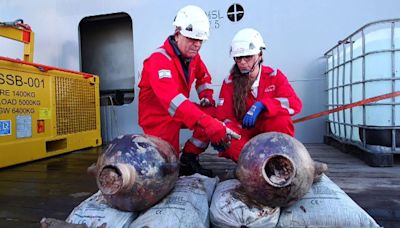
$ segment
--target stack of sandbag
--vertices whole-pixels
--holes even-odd
[[[84,201],[74,209],[66,220],[66,222],[74,224],[84,224],[88,227],[103,227],[124,228],[128,227],[137,216],[139,214],[132,212],[128,212],[122,211],[115,209],[108,205],[104,197],[100,191],[99,191]]]
[[[320,181],[313,184],[308,193],[301,199],[294,204],[286,208],[282,208],[281,213],[277,227],[379,227],[379,226],[370,215],[369,215],[360,207],[341,189],[325,175],[323,175]]]
[[[197,174],[190,176],[181,176],[176,183],[175,187],[170,194],[166,196],[163,200],[143,213],[131,224],[131,228],[143,227],[150,228],[157,228],[161,227],[165,228],[188,227],[194,227],[198,228],[209,227],[209,206],[215,186],[218,181],[218,178],[211,178]]]
[[[210,219],[213,226],[217,228],[234,227],[243,227],[241,226],[250,227],[275,227],[279,218],[280,210],[279,206],[274,208],[262,205],[247,197],[243,189],[241,189],[239,180],[235,179],[231,179],[220,183],[217,186],[213,196],[210,208]]]

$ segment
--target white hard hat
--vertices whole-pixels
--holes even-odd
[[[173,25],[180,28],[180,32],[183,36],[195,39],[204,40],[208,40],[210,26],[208,17],[204,11],[200,7],[192,5],[188,5],[179,10],[174,20]]]
[[[230,53],[231,57],[236,57],[254,55],[260,53],[262,49],[265,49],[265,45],[262,37],[260,33],[254,29],[250,28],[245,28],[236,33],[232,41],[231,46]]]

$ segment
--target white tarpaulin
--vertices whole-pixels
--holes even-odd
[[[122,228],[130,227],[129,226],[133,220],[137,217],[137,213],[127,212],[121,211],[113,208],[108,205],[101,192],[99,191],[84,201],[74,209],[66,220],[66,222],[76,224],[86,224],[89,228],[95,227],[99,227],[105,223],[105,227]]]
[[[132,228],[144,227],[149,228],[180,228],[178,227],[187,228],[193,228],[191,227],[202,228],[209,227],[209,205],[215,186],[218,181],[218,178],[210,178],[197,174],[190,176],[184,176],[180,177],[171,193],[165,197],[162,201],[140,215],[130,226]]]
[[[215,190],[211,204],[210,211],[210,217],[213,227],[223,228],[228,227],[240,227],[242,226],[254,228],[275,227],[278,221],[280,212],[280,207],[272,208],[267,206],[263,206],[251,201],[243,192],[237,189],[240,184],[239,180],[235,179],[231,179],[220,183]]]
[[[341,189],[325,175],[323,175],[320,181],[313,184],[309,192],[301,199],[293,205],[287,208],[282,208],[281,215],[279,220],[278,227],[379,227],[379,226],[370,215],[369,215],[360,207]]]

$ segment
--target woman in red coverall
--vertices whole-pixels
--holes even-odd
[[[224,122],[227,126],[242,136],[240,140],[232,140],[230,148],[220,151],[219,155],[225,157],[229,158],[236,162],[238,161],[240,153],[245,143],[258,134],[272,131],[285,133],[294,137],[294,126],[291,117],[301,111],[302,103],[289,83],[285,75],[279,70],[275,70],[270,67],[262,65],[262,50],[265,49],[265,45],[259,32],[250,28],[246,28],[239,31],[232,40],[230,53],[235,62],[228,77],[224,81],[220,92],[219,101],[217,105],[217,118]]]

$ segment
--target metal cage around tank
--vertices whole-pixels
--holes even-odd
[[[339,42],[324,54],[327,60],[327,67],[325,75],[327,79],[328,109],[332,109],[376,96],[393,92],[400,91],[400,18],[378,21],[367,24]],[[364,151],[382,154],[400,154],[400,96],[387,99],[330,114],[327,121],[327,130],[326,135],[342,143],[356,146]]]
[[[19,19],[13,22],[0,22],[0,36],[24,43],[24,60],[14,59],[0,56],[0,168],[49,157],[85,148],[98,146],[102,144],[100,125],[100,109],[99,76],[91,74],[39,64],[33,62],[34,34],[29,25],[25,24]]]

